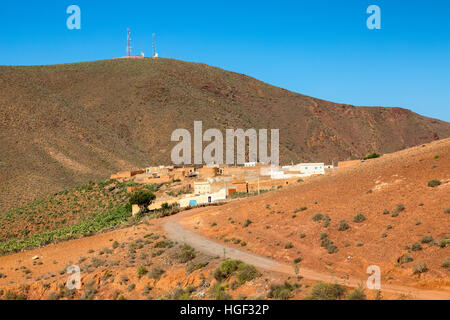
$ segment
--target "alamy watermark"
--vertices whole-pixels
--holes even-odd
[[[72,265],[68,267],[66,271],[70,276],[68,277],[66,285],[69,290],[73,290],[75,289],[80,290],[81,288],[81,272],[80,267],[75,265]]]
[[[66,25],[69,30],[75,30],[73,29],[80,30],[81,28],[81,10],[79,6],[75,5],[71,5],[67,7],[66,12],[66,13],[70,15],[67,19],[66,21]]]
[[[377,5],[371,5],[366,9],[367,14],[371,14],[370,15],[367,20],[366,23],[368,29],[371,30],[377,29],[377,30],[381,29],[381,10],[379,6]]]
[[[371,290],[380,290],[381,288],[381,271],[379,266],[375,265],[371,265],[367,267],[366,272],[366,273],[370,275],[366,282],[367,288]]]
[[[191,133],[186,129],[175,129],[171,136],[171,142],[180,142],[172,149],[171,156],[172,162],[176,165],[188,165],[214,164],[243,165],[247,162],[258,162],[279,166],[279,129],[270,129],[270,139],[271,152],[269,157],[268,152],[268,129],[261,129],[257,131],[256,129],[226,129],[225,136],[225,150],[224,147],[224,138],[222,132],[218,129],[208,129],[203,134],[203,125],[202,121],[194,121],[194,137],[192,141]],[[246,142],[248,139],[248,161],[246,161]],[[211,142],[206,146],[203,150],[203,142]],[[235,149],[235,141],[237,141],[237,145]],[[192,160],[192,148],[194,153]],[[225,152],[225,163],[224,160],[224,150]]]

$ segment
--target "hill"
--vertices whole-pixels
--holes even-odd
[[[118,59],[112,60],[62,65],[25,67],[0,67],[0,212],[54,192],[106,178],[113,172],[155,164],[170,163],[170,152],[174,144],[170,142],[170,134],[177,128],[192,129],[194,120],[202,120],[205,128],[270,128],[280,128],[280,161],[327,161],[358,158],[374,151],[385,153],[450,136],[450,124],[418,115],[408,110],[397,108],[367,108],[333,103],[291,92],[264,83],[247,76],[204,65],[166,59]]]
[[[449,227],[450,215],[450,138],[372,159],[357,166],[340,169],[326,175],[307,179],[303,182],[250,199],[246,199],[217,208],[211,208],[180,222],[194,232],[199,233],[229,246],[241,248],[240,243],[245,242],[250,252],[285,263],[298,263],[299,267],[318,271],[341,277],[352,276],[367,280],[366,269],[370,264],[380,266],[382,284],[397,284],[432,289],[447,290],[450,294],[450,231]]]

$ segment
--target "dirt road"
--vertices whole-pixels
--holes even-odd
[[[162,226],[170,239],[182,243],[187,243],[197,250],[210,255],[217,256],[224,256],[227,258],[237,259],[263,269],[286,274],[293,276],[301,276],[306,279],[340,284],[352,287],[357,287],[367,281],[367,279],[345,278],[340,278],[330,275],[303,268],[299,268],[295,270],[293,265],[282,264],[274,260],[262,257],[224,245],[199,235],[183,227],[180,222],[185,219],[206,209],[200,208],[181,213],[162,220]],[[446,300],[450,299],[450,292],[429,290],[426,290],[381,283],[381,291],[401,295],[409,295],[415,299],[432,300],[436,299],[441,300]]]

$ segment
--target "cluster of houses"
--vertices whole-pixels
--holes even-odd
[[[242,166],[212,165],[187,167],[167,166],[150,167],[139,170],[122,172],[112,175],[111,179],[122,181],[132,181],[142,184],[162,184],[176,183],[189,191],[176,194],[162,194],[147,208],[151,211],[159,209],[165,204],[184,208],[226,201],[228,197],[234,193],[258,193],[262,191],[270,190],[291,184],[302,178],[314,175],[324,175],[326,170],[334,169],[333,165],[326,165],[322,163],[303,163],[281,167],[266,165],[260,163],[250,162]]]

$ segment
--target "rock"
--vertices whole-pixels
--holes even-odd
[[[31,259],[34,260],[38,260],[39,258],[39,256],[35,256]]]

